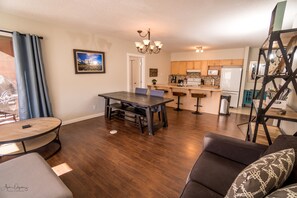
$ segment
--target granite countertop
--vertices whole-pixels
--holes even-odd
[[[221,88],[220,90],[219,86],[204,85],[196,86],[189,85],[177,86],[177,84],[160,84],[152,85],[152,84],[147,86],[151,87],[155,87],[159,88],[158,87],[173,89],[173,88],[176,89],[182,89],[193,90],[197,90],[210,91],[221,92]]]

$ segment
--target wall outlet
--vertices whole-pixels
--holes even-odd
[[[97,109],[96,108],[96,105],[93,105],[93,110]]]

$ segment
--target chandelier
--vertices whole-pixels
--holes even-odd
[[[198,46],[200,47],[196,47],[196,53],[200,53],[201,52],[202,54],[203,50],[202,46]]]
[[[135,42],[136,47],[138,51],[139,52],[144,54],[146,53],[153,54],[151,53],[157,54],[159,53],[163,45],[161,42],[162,41],[156,41],[152,42],[150,39],[150,29],[148,29],[147,33],[143,35],[142,36],[142,32],[144,31],[140,30],[137,31],[140,37],[146,38],[147,36],[147,39],[145,39],[144,38],[143,43],[139,42]]]

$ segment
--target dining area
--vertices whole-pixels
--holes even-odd
[[[172,102],[174,100],[170,98],[164,98],[164,90],[149,90],[145,88],[140,88],[136,87],[134,92],[123,91],[106,93],[98,94],[99,97],[103,97],[105,101],[105,117],[110,120],[117,118],[121,119],[125,122],[130,122],[139,128],[140,132],[143,134],[146,128],[149,135],[154,135],[157,130],[161,128],[168,128],[168,122],[166,108],[166,103]],[[154,119],[154,113],[158,114],[158,118]]]

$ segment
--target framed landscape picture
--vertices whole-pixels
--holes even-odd
[[[73,50],[74,54],[75,74],[81,74],[100,73],[105,73],[105,61],[104,52],[95,51],[83,50],[78,49],[75,49]]]

